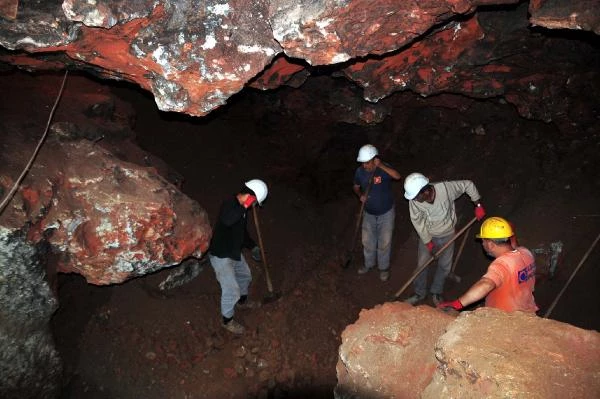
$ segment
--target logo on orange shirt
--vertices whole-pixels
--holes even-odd
[[[523,283],[528,281],[529,279],[534,278],[535,274],[535,268],[536,270],[535,264],[531,264],[518,271],[518,284]]]

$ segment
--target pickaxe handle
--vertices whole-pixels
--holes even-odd
[[[463,250],[469,234],[470,229],[470,225],[462,239],[462,240],[458,251],[453,262],[450,273],[454,274],[455,269]]]
[[[477,218],[473,218],[458,232],[432,256],[429,260],[419,267],[402,288],[395,293],[395,298],[398,298],[405,290],[428,265],[438,258],[441,253],[463,233],[477,220]]]
[[[265,271],[267,286],[269,293],[273,294],[273,288],[269,272],[269,269],[265,252],[262,238],[259,220],[257,211],[256,206],[252,206],[255,225],[257,234],[259,242],[259,246]]]
[[[352,239],[351,245],[348,251],[348,256],[343,266],[345,269],[351,261],[352,257],[352,253],[354,250],[358,236],[359,228],[360,230],[361,222],[363,217],[364,211],[373,182],[374,177],[376,169],[370,175],[368,184],[366,190],[364,194],[366,198],[364,202],[361,203],[360,209],[358,214],[354,231]]]

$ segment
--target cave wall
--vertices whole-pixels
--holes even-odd
[[[82,69],[101,77],[132,82],[151,92],[159,109],[203,116],[225,104],[230,97],[247,87],[270,89],[285,84],[297,86],[308,76],[330,66],[329,71],[352,81],[364,89],[359,96],[373,104],[395,92],[414,91],[426,97],[448,91],[476,98],[502,97],[517,107],[522,116],[547,121],[559,119],[572,108],[562,100],[566,91],[587,90],[597,74],[597,51],[575,40],[557,44],[567,33],[555,35],[550,30],[559,28],[583,33],[598,32],[600,18],[593,1],[543,0],[527,2],[515,0],[478,0],[410,2],[353,0],[343,2],[328,0],[299,2],[287,0],[260,1],[124,2],[101,1],[94,4],[68,0],[62,4],[10,0],[5,2],[0,20],[0,45],[6,49],[0,56],[0,61],[29,69]],[[360,118],[368,123],[382,120],[368,115]],[[553,62],[561,63],[561,68],[552,68]]]

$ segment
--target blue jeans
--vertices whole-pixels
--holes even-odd
[[[231,318],[234,314],[234,307],[242,295],[247,295],[249,286],[252,280],[251,271],[242,253],[240,261],[229,258],[220,258],[209,254],[209,259],[221,287],[221,312],[224,317]]]
[[[392,236],[394,227],[395,215],[395,210],[393,206],[389,211],[381,215],[376,216],[365,212],[363,216],[362,227],[362,241],[365,267],[372,268],[377,264],[380,271],[389,270]]]
[[[432,294],[441,295],[443,292],[445,280],[450,271],[453,257],[454,245],[453,241],[440,255],[437,261],[437,266],[430,290]],[[427,290],[428,274],[429,270],[436,261],[432,261],[417,277],[414,281],[414,289],[416,294],[423,297],[427,295]],[[416,270],[428,261],[432,256],[421,239],[419,239],[418,252],[418,266]],[[453,238],[454,233],[441,237],[433,237],[432,240],[434,244],[433,253],[437,253],[441,247],[447,243]]]

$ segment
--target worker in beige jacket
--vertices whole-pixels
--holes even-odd
[[[480,221],[485,215],[485,211],[480,202],[481,197],[473,182],[469,180],[446,181],[434,183],[430,183],[428,178],[420,173],[412,173],[406,177],[404,184],[405,198],[409,200],[409,212],[412,223],[419,237],[417,269],[427,262],[436,251],[451,241],[455,233],[455,227],[457,220],[455,205],[455,200],[466,193],[475,205],[475,217]],[[454,246],[453,241],[441,254],[437,260],[437,267],[430,290],[435,306],[444,301],[442,297],[445,279],[450,271],[453,256]],[[414,294],[404,301],[413,305],[425,299],[427,295],[428,270],[431,268],[431,264],[419,274],[414,281]]]

